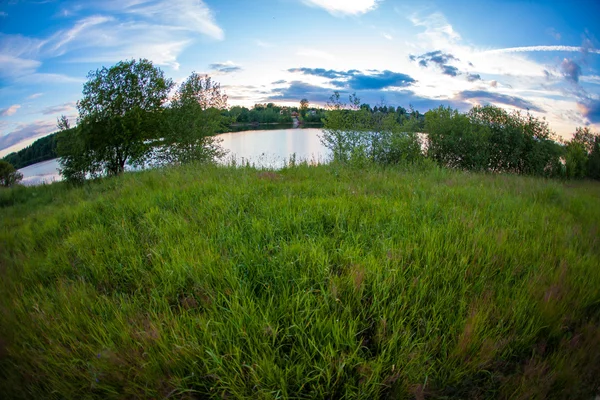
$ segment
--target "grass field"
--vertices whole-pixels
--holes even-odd
[[[475,174],[433,168],[408,170],[374,168],[362,171],[333,165],[313,167],[302,165],[273,172],[248,168],[193,166],[132,173],[70,189],[65,184],[0,190],[0,391],[7,398],[366,398],[429,398],[592,399],[600,390],[600,184],[589,182],[568,183],[516,176]]]

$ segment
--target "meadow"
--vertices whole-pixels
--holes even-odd
[[[63,182],[39,187],[17,187],[0,191],[0,390],[4,398],[203,398],[254,399],[363,398],[418,399],[431,398],[590,399],[600,393],[600,183],[588,181],[569,182],[513,175],[464,172],[431,166],[354,168],[335,164],[317,166],[291,165],[278,171],[195,165],[128,173],[72,187]]]

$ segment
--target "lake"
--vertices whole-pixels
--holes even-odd
[[[286,161],[295,155],[297,161],[304,160],[314,163],[325,163],[330,153],[320,142],[319,135],[323,130],[319,128],[285,128],[273,129],[250,130],[220,134],[218,138],[222,139],[221,146],[229,152],[222,162],[229,163],[234,160],[238,164],[247,162],[261,168],[272,168],[277,169],[283,167]],[[25,167],[19,170],[23,175],[22,184],[28,186],[62,180],[58,170],[59,166],[57,158]]]

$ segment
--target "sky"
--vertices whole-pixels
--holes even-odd
[[[537,117],[545,118],[556,134],[568,140],[577,126],[588,126],[600,132],[600,1],[502,0],[491,1],[315,0],[0,0],[0,156],[19,149],[56,130],[56,119],[64,114],[76,122],[77,106],[88,72],[129,59],[148,58],[176,82],[181,82],[193,72],[206,73],[220,83],[232,106],[269,102],[291,105],[306,97],[311,104],[323,106],[336,89],[345,98],[354,91],[363,102],[378,105],[413,107],[422,112],[443,105],[466,111],[476,105],[492,104],[511,110],[528,110]]]

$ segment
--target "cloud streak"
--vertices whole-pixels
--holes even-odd
[[[0,150],[2,150],[17,144],[26,140],[34,138],[39,136],[43,136],[48,134],[55,130],[55,121],[37,121],[29,124],[19,125],[17,129],[4,136],[0,136]]]
[[[527,100],[515,96],[511,96],[503,94],[485,91],[486,90],[476,90],[472,91],[462,91],[455,97],[460,100],[474,100],[498,103],[511,106],[522,109],[526,109],[539,112],[544,112],[544,110]]]
[[[227,61],[223,63],[214,63],[209,65],[209,68],[218,73],[225,74],[237,72],[242,70],[242,68],[234,63],[230,61]]]
[[[21,109],[21,105],[17,104],[13,105],[12,105],[9,107],[4,109],[0,109],[0,116],[11,116],[15,114],[20,107]]]
[[[587,52],[595,54],[600,54],[600,50],[586,48],[582,47],[574,46],[562,46],[559,45],[555,46],[533,46],[515,47],[499,49],[487,50],[481,53],[488,54],[498,54],[511,53],[534,52]]]

